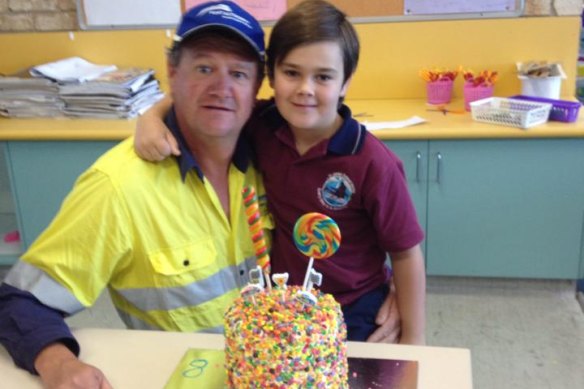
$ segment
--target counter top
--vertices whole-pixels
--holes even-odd
[[[353,100],[347,102],[356,118],[365,124],[377,122],[405,120],[413,116],[419,116],[427,121],[424,123],[399,129],[384,129],[371,131],[379,138],[384,140],[395,139],[482,139],[497,138],[544,138],[567,137],[584,137],[584,115],[580,115],[578,120],[572,123],[550,122],[527,129],[495,125],[474,121],[470,112],[465,112],[462,100],[454,100],[447,108],[455,112],[444,113],[436,111],[436,107],[426,104],[425,100]]]
[[[119,140],[124,139],[133,134],[136,124],[136,119],[83,119],[61,117],[57,118],[35,118],[31,119],[9,118],[0,118],[0,141],[9,141],[22,140],[35,141],[58,140]]]
[[[200,348],[221,349],[224,345],[223,335],[151,331],[96,329],[78,329],[73,331],[82,346],[81,359],[88,363],[99,367],[107,376],[114,388],[122,388],[161,389],[168,380],[186,351],[190,348]],[[472,389],[471,358],[469,349],[378,344],[356,342],[348,342],[348,355],[356,357],[410,360],[418,361],[418,389]],[[41,388],[39,378],[15,367],[4,349],[0,347],[0,377],[2,377],[2,387],[10,388],[29,389]]]
[[[399,129],[384,129],[371,131],[381,140],[398,139],[474,139],[505,138],[539,138],[584,137],[584,115],[580,115],[578,120],[572,123],[550,122],[525,130],[517,128],[487,124],[474,121],[469,112],[457,113],[432,111],[433,107],[429,105],[423,100],[351,100],[347,102],[353,113],[362,123],[368,123],[405,120],[413,116],[422,117],[427,122],[413,126]],[[133,134],[136,120],[109,120],[62,118],[48,119],[43,118],[33,119],[9,119],[1,118],[0,123],[0,141],[27,140],[31,141],[52,140],[121,140]],[[463,110],[462,100],[456,100],[448,106],[454,111],[459,112]]]

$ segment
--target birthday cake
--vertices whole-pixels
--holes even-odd
[[[301,286],[277,287],[271,290],[264,290],[251,296],[243,295],[235,300],[234,304],[227,310],[225,317],[225,359],[227,374],[227,387],[232,388],[347,388],[348,374],[346,344],[346,328],[339,305],[331,295],[312,290],[311,294],[315,299],[311,302],[306,301]]]
[[[348,388],[348,369],[346,343],[346,328],[340,306],[332,296],[313,289],[314,285],[321,286],[322,274],[313,269],[314,258],[321,260],[332,256],[340,246],[341,235],[338,226],[330,217],[319,213],[307,213],[298,219],[294,228],[294,241],[298,250],[310,258],[302,287],[296,286],[287,286],[288,273],[273,274],[274,287],[272,288],[270,273],[270,260],[264,238],[257,196],[253,187],[245,187],[242,192],[248,224],[257,259],[257,267],[249,272],[250,282],[242,289],[241,294],[228,309],[225,315],[225,361],[227,373],[227,387],[236,389],[265,388],[289,389],[300,388]]]

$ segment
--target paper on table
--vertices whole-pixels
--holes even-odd
[[[415,125],[426,122],[426,120],[422,118],[417,116],[412,117],[401,121],[395,121],[373,122],[362,122],[370,132],[371,131],[386,129],[394,129],[406,127]]]
[[[30,72],[34,77],[46,77],[61,82],[83,82],[97,78],[103,74],[117,69],[116,65],[98,65],[87,61],[79,57],[71,57],[57,61],[36,66],[31,69]]]
[[[202,349],[188,349],[163,389],[181,389],[204,388],[216,388],[220,389],[225,387],[226,378],[224,364],[224,350]]]

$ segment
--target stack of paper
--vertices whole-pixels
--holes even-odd
[[[150,69],[128,68],[106,73],[90,81],[82,83],[73,83],[60,85],[59,93],[65,104],[64,113],[69,116],[109,118],[129,118],[137,116],[163,97],[158,81],[154,77],[154,71]]]
[[[47,78],[62,83],[83,82],[97,78],[103,74],[117,69],[116,65],[99,65],[91,63],[79,57],[71,57],[57,61],[36,66],[32,68],[30,72],[33,76]]]
[[[10,117],[43,117],[60,116],[64,107],[63,101],[59,98],[58,91],[58,86],[55,82],[45,79],[34,78],[24,75],[16,75],[9,77],[0,77],[0,115]]]
[[[136,68],[119,69],[114,65],[97,65],[78,57],[72,57],[50,63],[39,65],[11,77],[0,77],[0,115],[12,117],[56,116],[61,115],[80,117],[107,118],[132,118],[143,112],[163,97],[153,70]]]

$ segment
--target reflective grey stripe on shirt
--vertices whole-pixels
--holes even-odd
[[[21,290],[29,292],[35,296],[40,301],[47,306],[62,311],[69,315],[76,313],[85,308],[70,291],[57,282],[42,270],[28,263],[19,260],[8,273],[4,281],[6,283]]]
[[[190,306],[196,306],[212,300],[234,289],[240,289],[248,282],[249,276],[249,270],[255,268],[256,264],[255,256],[248,258],[240,264],[224,268],[211,276],[193,283],[181,286],[165,288],[139,288],[115,289],[119,294],[131,304],[141,311],[160,310],[170,310]]]
[[[249,270],[256,267],[256,257],[250,257],[240,264],[224,268],[208,278],[184,286],[168,288],[144,288],[116,289],[118,293],[131,304],[141,311],[158,310],[166,311],[187,306],[196,306],[221,296],[230,290],[242,288],[247,282],[249,277]],[[64,312],[69,315],[75,314],[85,308],[70,291],[57,282],[42,270],[30,264],[19,260],[7,275],[4,282],[19,289],[30,292],[45,305]]]

